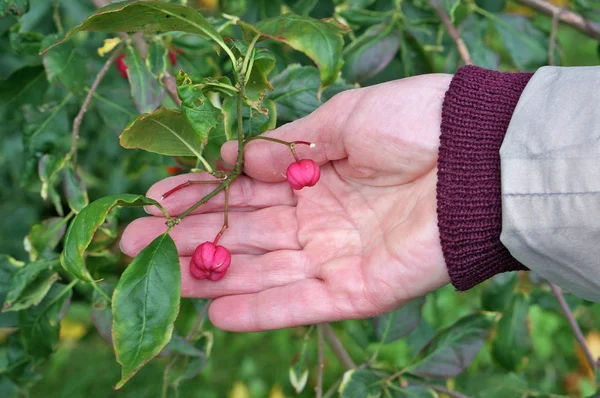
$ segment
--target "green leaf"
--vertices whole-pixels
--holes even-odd
[[[116,206],[127,207],[141,207],[147,205],[156,205],[158,202],[140,195],[124,194],[103,197],[91,203],[79,212],[69,227],[64,242],[64,248],[60,258],[63,268],[72,275],[84,281],[93,281],[85,266],[84,252],[91,242],[95,232],[104,222],[110,210]]]
[[[392,19],[389,23],[372,26],[363,33],[359,38],[344,49],[344,58],[345,62],[343,70],[343,75],[349,82],[362,82],[374,76],[382,70],[394,59],[402,41],[402,36],[396,25],[396,20]]]
[[[387,388],[385,396],[387,398],[439,398],[438,394],[432,389],[427,387],[421,386],[410,386],[403,388],[394,386],[394,387]]]
[[[142,367],[159,353],[170,342],[173,329],[173,325],[179,311],[181,274],[176,246],[167,232],[157,238],[138,254],[122,275],[113,295],[113,337],[117,360],[122,366],[122,377],[115,388],[119,389]]]
[[[71,210],[76,214],[80,212],[83,208],[89,204],[89,202],[86,185],[77,172],[71,167],[64,168],[63,177],[63,185],[66,199]]]
[[[54,217],[49,219],[44,220],[40,223],[33,226],[29,234],[25,237],[24,242],[25,249],[29,254],[30,261],[35,261],[41,259],[49,260],[50,259],[56,258],[57,255],[54,250],[63,237],[66,230],[66,218]]]
[[[461,373],[470,363],[482,346],[495,317],[495,313],[476,313],[462,318],[449,327],[439,331],[421,351],[407,371],[420,377],[437,378],[445,378],[454,377]]]
[[[13,276],[24,264],[5,254],[0,254],[0,302],[4,302],[11,285]],[[18,326],[17,314],[12,312],[7,313],[0,313],[0,330],[7,328],[14,328]],[[0,365],[0,374],[3,373]]]
[[[58,278],[56,271],[58,263],[54,260],[49,261],[41,261],[30,263],[20,268],[14,273],[10,287],[1,311],[19,311],[34,305],[38,305],[44,298]]]
[[[51,289],[49,293],[39,305],[19,312],[19,324],[21,341],[26,352],[33,358],[44,358],[51,354],[54,350],[58,339],[59,329],[59,318],[65,306],[70,300],[72,289],[68,286],[60,284],[55,284]]]
[[[247,138],[258,135],[267,131],[275,128],[276,124],[276,110],[275,103],[269,99],[263,102],[265,114],[259,112],[244,104],[243,109],[243,123],[244,137]],[[237,98],[226,98],[223,103],[223,110],[225,118],[225,134],[228,140],[237,138]]]
[[[168,356],[176,354],[192,357],[206,357],[206,353],[202,350],[196,347],[191,343],[181,336],[173,334],[170,341],[160,353],[161,356]]]
[[[29,10],[29,0],[0,0],[0,16],[6,15],[9,11],[13,13],[18,15],[22,15]]]
[[[402,307],[395,311],[373,318],[375,332],[378,338],[385,344],[389,344],[406,336],[414,330],[418,325],[421,319],[422,308],[425,303],[425,295],[410,301]]]
[[[319,68],[323,88],[335,82],[343,65],[342,55],[343,41],[343,33],[347,32],[348,28],[332,20],[318,20],[293,14],[285,14],[262,21],[255,26],[239,21],[238,24],[244,29],[244,36],[248,41],[257,34],[285,43],[295,49],[304,53],[314,61]]]
[[[50,50],[45,53],[43,59],[48,81],[52,83],[57,80],[66,88],[70,91],[78,93],[83,91],[86,85],[88,76],[86,58],[82,55],[74,44],[70,43],[65,43]],[[56,35],[45,36],[42,42],[42,49],[56,41],[57,37]]]
[[[462,38],[470,53],[474,64],[483,68],[497,70],[499,65],[500,59],[499,55],[487,46],[486,41],[486,37],[488,33],[488,21],[478,18],[474,15],[470,15],[460,25],[459,30]],[[458,51],[453,46],[452,51],[458,55]]]
[[[373,372],[366,370],[351,369],[344,373],[342,381],[338,390],[341,398],[372,398],[381,397],[383,392],[383,384],[379,382],[381,378],[374,374]]]
[[[224,12],[231,15],[242,16],[248,8],[248,0],[221,0],[220,5],[223,11]]]
[[[10,30],[9,36],[10,40],[10,45],[12,49],[17,55],[24,56],[37,56],[39,53],[42,41],[44,37],[42,34],[35,32],[27,32],[21,30],[21,24],[17,22]]]
[[[145,61],[149,71],[155,76],[159,77],[166,72],[167,68],[167,64],[168,50],[161,41],[157,40],[153,40],[149,45],[148,54],[146,61]]]
[[[125,1],[111,4],[98,10],[79,25],[71,29],[62,40],[55,44],[68,40],[77,32],[87,30],[109,32],[149,32],[180,31],[199,35],[214,41],[222,47],[226,48],[224,41],[215,28],[199,13],[191,7],[160,1],[151,1],[138,0],[134,1]]]
[[[127,47],[126,56],[123,60],[129,68],[127,70],[133,101],[137,109],[141,113],[149,113],[155,111],[160,105],[165,95],[165,91],[156,77],[152,73],[144,61],[133,46],[129,45]]]
[[[245,93],[248,98],[253,101],[258,101],[266,95],[267,90],[271,90],[274,88],[268,80],[268,76],[275,66],[276,61],[274,55],[266,49],[260,48],[256,50],[253,66],[248,80],[245,86]]]
[[[182,71],[178,74],[178,85],[177,90],[179,98],[182,101],[181,112],[184,118],[195,132],[202,143],[202,148],[206,145],[210,132],[219,122],[223,116],[221,110],[213,105],[206,95],[203,92],[207,86],[202,80],[199,84],[194,84],[190,78]]]
[[[506,0],[475,0],[475,3],[480,7],[488,11],[496,13],[500,12],[504,10],[506,6]]]
[[[93,323],[100,336],[104,338],[106,342],[112,346],[112,326],[113,320],[112,316],[111,303],[102,295],[96,290],[94,290],[92,298],[92,307],[90,312],[90,316]],[[107,295],[112,296],[117,283],[103,281],[97,284]]]
[[[294,388],[297,394],[301,393],[305,387],[308,380],[309,373],[308,344],[309,340],[305,338],[302,345],[301,349],[293,356],[292,363],[289,369],[289,379],[291,384]]]
[[[154,112],[138,116],[134,121],[129,124],[120,136],[120,142],[123,147],[128,148],[137,148],[164,155],[173,156],[193,156],[198,157],[202,156],[202,152],[205,144],[179,111],[164,108],[160,108]]]
[[[504,15],[486,14],[490,19],[497,31],[514,64],[519,70],[526,71],[533,71],[539,67],[545,65],[548,59],[547,44],[547,38],[545,34],[536,27],[526,17],[518,15]]]
[[[275,89],[268,94],[268,98],[274,101],[276,105],[278,120],[291,121],[305,116],[317,109],[321,104],[340,92],[354,87],[340,79],[323,91],[321,97],[322,102],[319,101],[318,96],[320,85],[319,71],[314,67],[291,64],[283,72],[271,79]]]
[[[42,183],[40,194],[43,200],[50,198],[54,204],[58,214],[63,217],[64,213],[60,196],[56,190],[56,183],[58,179],[59,173],[65,166],[68,158],[66,155],[45,154],[40,159],[38,163],[38,171],[40,179]],[[32,149],[36,147],[37,142],[35,141],[41,142],[47,138],[43,137],[40,137],[37,139],[33,139],[29,144],[31,145]],[[49,131],[49,136],[53,134],[53,131]]]
[[[128,90],[124,85],[117,87],[111,86],[109,90],[101,88],[93,94],[94,102],[102,119],[105,124],[116,133],[120,133],[138,114]]]
[[[507,306],[511,300],[517,280],[518,274],[511,272],[502,273],[495,276],[491,279],[485,282],[481,296],[482,309],[489,311],[495,311],[502,312]]]
[[[308,16],[318,3],[318,0],[288,0],[287,2],[294,13],[301,15]]]
[[[449,16],[452,22],[456,21],[455,20],[455,15],[456,9],[460,6],[461,2],[461,0],[441,0],[442,5],[446,12]]]
[[[506,373],[508,374],[485,375],[479,375],[470,379],[465,388],[467,388],[466,393],[472,396],[491,398],[510,398],[528,396],[527,391],[528,391],[527,384],[523,379],[514,373]]]
[[[501,366],[508,370],[517,370],[531,349],[531,339],[529,333],[528,318],[529,304],[529,300],[523,293],[517,293],[513,297],[508,307],[503,313],[502,317],[497,325],[496,336],[492,345],[492,354]]]

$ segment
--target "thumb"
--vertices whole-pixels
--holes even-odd
[[[359,96],[360,88],[343,92],[336,95],[312,113],[305,117],[284,125],[263,135],[285,141],[290,142],[301,140],[311,142],[315,146],[301,145],[296,145],[295,149],[300,159],[309,158],[321,165],[329,161],[343,159],[347,156],[344,140],[344,126],[356,103]],[[244,172],[253,178],[267,182],[275,182],[285,180],[287,167],[295,160],[288,146],[263,140],[254,140],[245,147]],[[229,141],[222,146],[221,153],[223,158],[227,163],[234,164],[237,157],[238,145],[236,141]]]

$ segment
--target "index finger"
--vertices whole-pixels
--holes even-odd
[[[263,135],[289,142],[300,140],[315,143],[314,147],[303,145],[297,145],[295,149],[300,158],[310,158],[319,164],[323,164],[329,161],[343,159],[347,156],[343,134],[344,126],[362,93],[361,89],[354,89],[337,94],[314,112],[305,117],[284,125]],[[268,182],[284,181],[287,167],[295,160],[287,146],[262,140],[256,140],[249,143],[245,149],[244,172],[253,178]],[[238,145],[236,141],[224,143],[221,153],[225,161],[232,164],[236,162]]]

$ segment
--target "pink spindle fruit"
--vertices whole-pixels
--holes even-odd
[[[207,241],[198,246],[194,252],[190,264],[190,271],[193,277],[197,279],[208,279],[212,281],[217,281],[223,278],[231,262],[231,254],[224,246],[217,246],[213,243]]]
[[[313,160],[307,159],[303,159],[290,165],[287,170],[287,179],[291,186],[295,190],[299,190],[305,187],[312,187],[317,183],[320,177],[320,170],[318,165]]]

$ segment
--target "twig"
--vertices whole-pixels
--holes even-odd
[[[325,341],[326,341],[340,362],[348,369],[352,369],[356,368],[356,364],[352,359],[335,333],[333,329],[330,324],[322,324],[322,329],[324,336]]]
[[[596,368],[596,361],[593,356],[586,342],[583,334],[568,305],[560,288],[554,284],[550,283],[550,287],[553,294],[559,303],[562,309],[564,314],[568,321],[575,336],[575,337],[584,353],[587,360],[593,372]]]
[[[189,342],[193,337],[197,330],[202,324],[205,317],[208,312],[208,309],[212,300],[208,300],[204,307],[202,309],[190,331],[186,337],[185,336],[185,340]]]
[[[59,33],[63,33],[64,29],[62,23],[60,13],[60,7],[59,0],[54,0],[53,11],[53,19],[58,32]]]
[[[323,334],[322,325],[317,325],[318,347],[318,362],[317,379],[317,383],[315,389],[317,398],[323,398],[323,377],[325,356],[324,353],[324,341]]]
[[[120,45],[107,60],[101,68],[88,92],[82,105],[78,113],[73,122],[72,139],[71,151],[73,168],[76,169],[77,165],[77,145],[79,137],[79,132],[83,117],[87,110],[93,96],[103,78],[111,65],[120,54],[120,49],[124,46]]]
[[[550,16],[560,13],[559,20],[577,29],[591,37],[597,40],[600,40],[600,24],[589,20],[579,14],[569,10],[564,9],[549,2],[544,0],[516,0],[522,4],[528,6],[536,10],[544,13]]]
[[[554,65],[554,54],[556,42],[556,38],[557,32],[559,25],[560,16],[565,9],[560,8],[558,11],[553,14],[552,22],[552,26],[551,33],[549,39],[548,51],[549,55],[549,65]]]
[[[432,1],[432,5],[434,9],[437,13],[446,29],[449,34],[455,43],[459,53],[463,61],[467,65],[472,65],[473,63],[471,56],[465,43],[456,28],[453,24],[448,14],[439,6],[438,6],[436,1]]]

